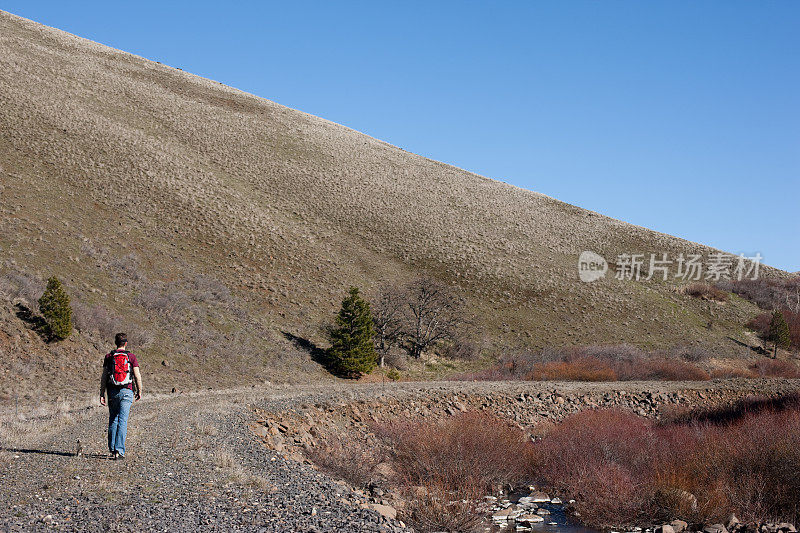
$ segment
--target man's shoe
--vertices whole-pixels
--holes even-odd
[[[117,451],[116,460],[123,460],[125,459],[125,455],[118,452]]]
[[[110,459],[112,460],[116,460],[118,455],[116,451],[112,451],[114,452],[110,452]]]

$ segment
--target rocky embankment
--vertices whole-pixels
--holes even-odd
[[[722,380],[711,382],[642,382],[586,383],[512,382],[426,383],[379,385],[329,392],[312,392],[289,403],[283,400],[268,401],[254,407],[254,421],[251,427],[268,448],[300,460],[304,451],[318,443],[316,438],[328,429],[349,429],[356,433],[368,434],[373,425],[390,420],[436,419],[471,410],[489,411],[515,423],[522,429],[537,434],[537,427],[545,422],[557,422],[569,415],[585,409],[619,408],[631,410],[641,416],[657,419],[695,409],[711,409],[728,405],[751,396],[779,396],[800,390],[800,382],[793,380]]]

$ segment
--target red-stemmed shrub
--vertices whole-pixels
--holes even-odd
[[[515,354],[504,357],[495,365],[483,371],[459,375],[456,379],[463,380],[521,380],[544,381],[617,381],[646,380],[681,381],[702,381],[710,379],[710,375],[694,362],[706,359],[706,355],[696,351],[680,350],[674,354],[648,354],[630,345],[618,345],[616,346],[586,346],[570,348],[562,351],[545,350],[534,354]]]
[[[420,531],[470,531],[477,527],[482,518],[477,505],[482,497],[492,492],[497,485],[515,485],[529,481],[533,470],[533,444],[519,428],[490,414],[482,412],[468,412],[435,422],[421,420],[383,424],[374,428],[390,455],[408,503],[403,516]]]
[[[696,282],[687,286],[684,290],[687,295],[697,298],[722,302],[727,301],[728,297],[728,292],[721,290],[714,286],[707,283],[702,283]]]
[[[748,367],[754,375],[758,377],[775,377],[795,379],[800,377],[800,368],[797,364],[784,360],[779,360],[767,358],[763,358],[752,364]]]
[[[520,429],[490,414],[482,412],[467,412],[433,423],[421,421],[397,422],[380,426],[376,430],[379,436],[390,442],[396,470],[408,485],[425,485],[432,482],[444,488],[456,490],[468,480],[487,491],[495,484],[514,484],[520,482],[530,468],[532,457],[532,445]]]
[[[553,428],[536,446],[538,476],[554,489],[576,499],[577,508],[586,522],[596,526],[616,526],[681,518],[695,522],[719,521],[734,513],[743,520],[782,520],[793,522],[800,520],[800,421],[800,399],[796,396],[777,400],[753,399],[728,409],[687,414],[662,423],[655,423],[626,412],[608,410],[586,411],[572,416]]]

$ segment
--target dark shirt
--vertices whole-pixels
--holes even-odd
[[[114,385],[109,379],[106,385],[109,392],[114,393],[124,388],[134,390],[134,381],[133,368],[139,367],[138,361],[135,354],[128,352],[128,356],[131,366],[131,383],[121,386]],[[104,367],[107,371],[107,375],[110,376],[113,370],[111,366],[113,361],[112,357],[116,352],[122,350],[115,350],[105,355],[104,362]]]

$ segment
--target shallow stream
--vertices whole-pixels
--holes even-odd
[[[534,504],[536,509],[546,509],[550,513],[543,516],[544,522],[522,523],[512,520],[505,523],[493,523],[491,531],[500,532],[530,531],[536,533],[602,533],[599,531],[582,525],[578,520],[567,513],[565,503],[538,502]],[[520,499],[532,494],[530,490],[518,491],[511,494],[507,498],[512,505],[519,505]],[[531,510],[530,513],[536,514],[536,510]]]

